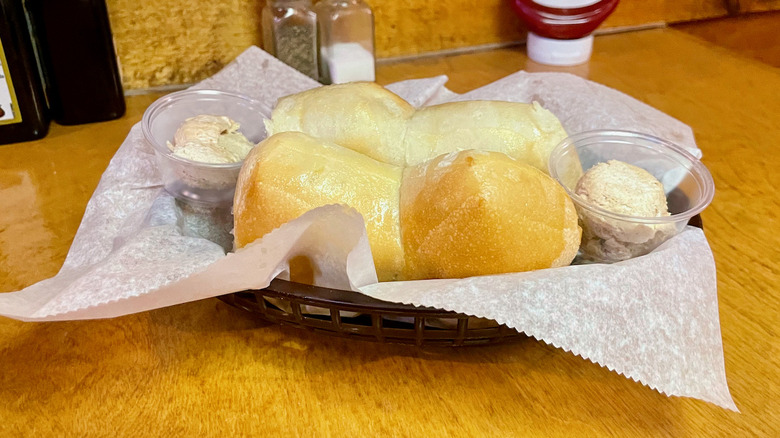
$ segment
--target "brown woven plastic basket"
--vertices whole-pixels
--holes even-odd
[[[496,322],[459,313],[382,301],[357,292],[319,287],[275,279],[266,289],[244,291],[218,297],[225,303],[247,311],[260,318],[273,323],[305,329],[313,332],[359,340],[422,346],[453,347],[504,343],[527,338],[524,334]],[[700,216],[694,216],[688,224],[702,227]]]
[[[525,336],[514,330],[491,321],[454,312],[382,301],[356,292],[318,287],[276,279],[265,289],[240,292],[222,296],[221,300],[231,305],[248,311],[269,322],[311,330],[315,332],[361,340],[429,346],[461,346],[504,342]]]

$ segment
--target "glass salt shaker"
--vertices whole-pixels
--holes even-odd
[[[317,17],[320,54],[320,82],[327,84],[334,84],[358,81],[375,81],[374,21],[374,17],[370,6],[361,0],[322,0],[314,6]]]
[[[262,12],[262,21],[264,49],[285,63],[315,80],[319,80],[317,53],[317,19],[310,0],[268,0]]]

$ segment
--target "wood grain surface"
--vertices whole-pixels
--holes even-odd
[[[0,317],[0,436],[397,436],[401,437],[498,436],[778,436],[780,429],[780,341],[778,337],[780,234],[779,206],[780,128],[780,70],[668,28],[597,37],[591,63],[569,71],[625,92],[691,125],[716,183],[716,197],[702,217],[717,267],[721,325],[729,387],[741,413],[730,412],[701,401],[666,396],[583,359],[531,339],[507,345],[438,350],[351,341],[267,325],[214,298],[114,319],[30,324]],[[54,275],[61,266],[86,205],[108,161],[146,108],[158,95],[129,97],[127,116],[117,121],[70,127],[55,126],[44,140],[0,147],[0,292],[14,291]],[[462,93],[519,70],[550,70],[530,63],[520,48],[380,65],[379,83],[444,74],[450,76],[449,88]]]
[[[774,30],[780,20],[780,11],[767,12],[724,18],[685,23],[677,24],[672,27],[725,48],[731,49],[772,66],[780,68],[780,34]],[[780,8],[780,0],[776,4]]]

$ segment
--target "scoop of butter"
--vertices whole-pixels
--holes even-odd
[[[208,115],[198,115],[185,120],[175,133],[173,143],[167,142],[168,147],[174,155],[194,161],[205,163],[233,163],[242,161],[254,146],[245,136],[238,131],[240,125],[226,116]]]
[[[592,167],[579,179],[574,192],[588,203],[613,213],[622,215],[647,218],[669,216],[664,188],[656,178],[644,169],[616,160],[610,160]],[[583,231],[583,237],[581,249],[586,258],[607,261],[618,261],[644,254],[675,231],[673,224],[656,224],[616,219],[588,210],[580,211]]]

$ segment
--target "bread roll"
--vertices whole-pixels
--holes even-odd
[[[404,277],[410,279],[441,278],[457,278],[480,275],[525,271],[569,265],[579,249],[581,233],[574,204],[559,184],[541,171],[500,153],[479,151],[464,151],[440,156],[428,162],[405,169],[400,198],[402,240],[406,259]]]
[[[572,202],[556,182],[538,170],[498,152],[463,151],[441,156],[422,164],[405,169],[380,162],[349,149],[295,132],[275,134],[262,142],[248,155],[239,175],[234,204],[234,230],[236,246],[242,247],[313,208],[334,203],[350,205],[363,215],[379,281],[460,277],[531,270],[565,265],[571,262],[579,245],[580,231]]]
[[[502,152],[546,172],[550,152],[567,135],[560,122],[552,113],[535,102],[531,104],[495,101],[469,101],[446,103],[416,110],[404,100],[387,89],[373,83],[358,82],[325,86],[288,96],[279,100],[266,126],[269,135],[286,131],[299,131],[354,150],[380,161],[400,166],[416,165],[442,154],[461,150],[476,149]]]
[[[531,104],[494,101],[461,101],[426,107],[419,110],[409,119],[404,139],[407,165],[415,165],[445,153],[471,149],[502,152],[547,173],[549,156],[553,148],[567,136],[559,120],[550,112],[535,102]]]
[[[385,163],[403,166],[405,158],[403,142],[407,119],[414,113],[414,107],[398,96],[383,87],[372,82],[353,82],[353,83],[324,86],[281,98],[272,112],[271,120],[266,121],[266,129],[269,136],[277,133],[289,131],[300,131],[329,142],[335,143]]]
[[[287,132],[272,136],[263,141],[249,154],[239,174],[234,203],[234,231],[236,248],[243,247],[285,223],[318,206],[339,203],[351,206],[363,215],[379,281],[398,280],[404,264],[399,225],[399,193],[402,171],[399,167],[383,163],[341,146],[315,139],[302,133]]]

